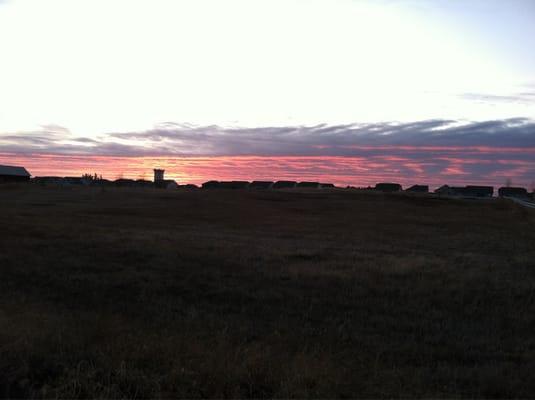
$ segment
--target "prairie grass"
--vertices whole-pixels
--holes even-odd
[[[185,397],[250,398],[387,397],[534,397],[535,385],[535,213],[506,201],[461,201],[419,196],[385,195],[352,191],[174,191],[80,188],[56,188],[11,185],[0,190],[0,397],[110,398]]]

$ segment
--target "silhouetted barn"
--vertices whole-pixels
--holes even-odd
[[[510,197],[523,198],[527,198],[530,196],[529,195],[526,189],[521,187],[501,187],[498,189],[498,193],[500,197]]]
[[[393,192],[398,192],[402,190],[402,186],[400,184],[394,183],[379,183],[375,185],[375,190],[388,193]]]
[[[320,188],[335,188],[335,185],[331,183],[320,183]]]
[[[295,188],[297,184],[297,182],[293,181],[278,181],[274,183],[272,187],[274,189],[278,189]]]
[[[317,189],[320,187],[320,183],[318,182],[312,182],[302,181],[304,182],[300,182],[297,184],[297,188],[312,188]]]
[[[251,189],[266,190],[271,189],[274,183],[271,181],[254,181],[250,184],[249,188]]]
[[[23,167],[13,166],[8,166],[0,165],[0,183],[21,182],[28,182],[31,176],[27,170]]]

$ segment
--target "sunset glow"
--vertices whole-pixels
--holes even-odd
[[[199,184],[212,179],[221,180],[290,180],[317,181],[335,184],[342,187],[349,186],[365,187],[381,181],[395,181],[405,186],[415,184],[427,184],[435,188],[445,183],[452,185],[474,184],[478,183],[499,186],[508,182],[529,187],[535,186],[535,148],[525,149],[516,148],[490,149],[471,148],[461,152],[455,148],[433,149],[431,153],[426,149],[406,148],[406,155],[393,157],[372,155],[360,157],[325,157],[321,156],[293,157],[226,156],[212,157],[121,157],[48,155],[44,154],[30,155],[0,154],[0,160],[5,163],[26,165],[32,174],[39,176],[79,176],[84,173],[96,173],[108,179],[126,178],[139,179],[152,179],[152,168],[165,168],[167,177],[175,180],[180,184],[192,183]],[[413,160],[414,153],[423,153],[423,158]],[[527,157],[523,160],[514,159],[520,153]],[[481,178],[483,169],[485,177]]]
[[[150,178],[152,167],[165,167],[168,177],[195,184],[210,179],[314,179],[345,185],[365,186],[380,180],[394,180],[406,183],[491,183],[498,186],[508,179],[527,186],[535,179],[535,52],[533,48],[535,6],[532,0],[473,0],[468,2],[391,0],[153,0],[0,0],[0,164],[26,165],[34,176],[96,172],[112,179],[117,177]]]

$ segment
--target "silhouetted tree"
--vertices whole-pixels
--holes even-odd
[[[94,174],[88,173],[86,173],[82,175],[82,178],[91,181],[95,181],[102,180],[102,175],[98,176],[95,172]]]

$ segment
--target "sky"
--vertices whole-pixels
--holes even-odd
[[[33,175],[100,173],[109,178],[150,176],[152,167],[164,167],[170,177],[185,183],[216,179],[312,179],[359,186],[386,179],[407,183],[486,183],[500,185],[508,181],[529,187],[535,180],[535,40],[535,0],[73,0],[0,0],[0,164],[25,164]]]

